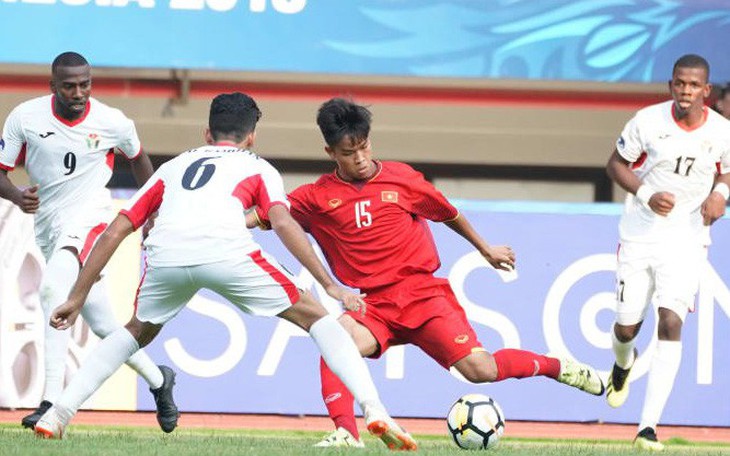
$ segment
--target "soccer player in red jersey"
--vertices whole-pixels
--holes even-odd
[[[319,108],[317,122],[326,143],[325,150],[336,165],[335,172],[321,176],[315,183],[301,186],[289,195],[292,215],[319,244],[333,273],[343,283],[364,292],[366,307],[348,308],[339,320],[352,336],[363,356],[378,358],[391,346],[411,343],[419,347],[447,370],[453,365],[468,381],[480,383],[535,376],[546,376],[596,395],[604,394],[604,384],[592,367],[571,360],[555,358],[515,349],[503,349],[491,354],[483,348],[447,280],[433,275],[441,264],[427,221],[442,222],[473,245],[494,268],[508,270],[515,266],[515,254],[509,246],[491,246],[481,238],[468,221],[443,195],[418,172],[406,164],[373,159],[370,139],[371,111],[347,99],[333,98]],[[325,363],[321,362],[322,394],[336,430],[316,446],[362,446],[355,421],[352,396]],[[257,212],[258,223],[265,228],[268,221],[264,214]]]

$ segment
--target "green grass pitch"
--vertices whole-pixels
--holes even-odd
[[[107,427],[95,428],[91,426],[72,425],[62,441],[37,439],[33,433],[14,424],[0,424],[0,452],[1,456],[22,455],[63,455],[76,456],[97,455],[142,456],[229,455],[306,456],[344,454],[359,456],[393,454],[381,442],[369,436],[365,437],[366,449],[324,449],[311,447],[324,435],[319,432],[282,430],[278,431],[195,429],[178,429],[168,436],[155,429],[128,427]],[[642,454],[635,451],[628,442],[576,440],[521,439],[505,437],[496,448],[486,452],[497,455],[528,455],[551,456],[556,455],[581,456]],[[730,444],[713,444],[689,442],[677,439],[666,441],[665,455],[730,455]],[[447,436],[415,435],[419,443],[418,454],[440,456],[475,453],[458,449]]]

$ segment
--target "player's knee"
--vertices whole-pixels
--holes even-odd
[[[680,340],[683,323],[681,318],[675,312],[668,309],[660,308],[659,319],[657,333],[659,340]]]
[[[622,343],[626,343],[634,339],[636,336],[640,327],[641,323],[638,324],[625,326],[617,324],[614,325],[614,333],[617,339]]]
[[[455,366],[465,379],[473,383],[487,383],[494,382],[497,378],[498,373],[496,363],[493,357],[490,356],[485,359],[478,359],[476,358],[463,360],[455,365]]]
[[[278,315],[278,316],[287,320],[308,332],[313,324],[328,314],[324,306],[317,301],[310,293],[306,292],[300,294],[299,300],[286,310]]]
[[[138,343],[140,348],[142,348],[149,344],[157,335],[162,327],[163,326],[147,322],[143,322],[133,316],[131,320],[125,325],[125,329],[132,335]]]

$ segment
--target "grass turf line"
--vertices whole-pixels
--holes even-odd
[[[279,431],[239,429],[177,429],[171,434],[164,434],[159,430],[146,427],[109,426],[99,427],[84,425],[71,425],[63,441],[39,440],[33,433],[14,424],[0,424],[0,453],[4,456],[24,455],[113,456],[150,456],[225,455],[308,456],[356,453],[356,456],[393,454],[383,444],[370,436],[364,436],[366,449],[324,449],[311,447],[324,435],[320,432],[283,430]],[[623,456],[633,451],[629,442],[581,440],[526,439],[505,437],[496,449],[490,450],[490,454],[505,455],[576,456]],[[730,444],[692,443],[682,439],[669,439],[664,455],[726,455],[730,453]],[[419,445],[419,453],[435,456],[452,456],[461,452],[446,435],[416,435]]]

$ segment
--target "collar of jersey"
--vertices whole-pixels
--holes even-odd
[[[90,111],[90,99],[87,101],[83,115],[77,119],[73,120],[69,120],[59,116],[55,111],[54,107],[55,99],[55,95],[52,95],[51,100],[51,111],[54,117],[65,125],[71,127],[79,124],[85,120],[88,115]]]
[[[375,174],[370,178],[366,180],[362,181],[347,181],[341,178],[339,175],[337,168],[334,171],[334,175],[336,179],[346,184],[358,186],[359,182],[360,186],[372,181],[378,177],[382,170],[382,163],[377,160],[373,160],[377,166],[377,170]]]

